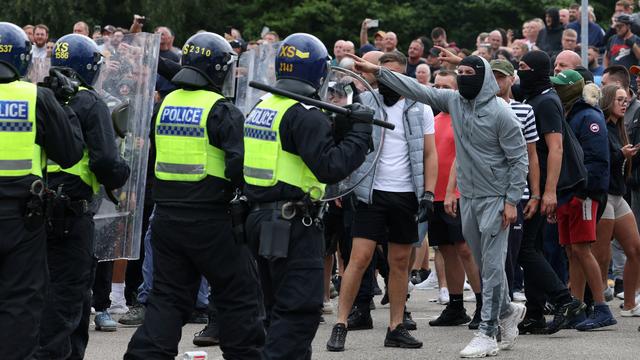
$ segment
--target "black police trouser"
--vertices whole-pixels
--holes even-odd
[[[98,262],[96,258],[94,265],[95,271],[93,276],[92,293],[92,303],[97,313],[98,312],[106,311],[111,305],[110,295],[112,282],[114,261],[102,261]]]
[[[280,214],[280,210],[262,210],[250,212],[246,224],[246,232],[257,259],[267,316],[270,320],[267,330],[267,337],[262,353],[262,359],[311,359],[311,345],[319,324],[323,302],[323,257],[324,253],[323,232],[315,223],[308,227],[303,224],[300,215],[291,219],[290,236],[287,258],[274,259],[270,260],[257,255],[259,249],[261,224],[271,221],[275,215],[274,211]]]
[[[92,282],[93,258],[94,224],[91,213],[75,215],[69,210],[61,210],[51,219],[52,227],[47,230],[47,256],[50,282],[46,294],[45,304],[40,329],[40,346],[34,358],[41,359],[68,359],[72,352],[72,336],[78,330],[78,335],[82,332],[88,333],[88,322],[85,322],[86,328],[78,329],[83,315],[83,308],[88,300]],[[84,353],[87,344],[85,340],[77,339],[73,342],[76,347],[75,353]]]
[[[524,221],[524,232],[519,255],[518,260],[524,271],[525,293],[527,300],[526,304],[527,308],[527,316],[533,318],[542,318],[544,306],[547,296],[554,304],[565,299],[571,299],[570,294],[567,288],[559,278],[551,266],[544,257],[542,249],[543,245],[543,233],[545,218],[537,212],[532,218]]]
[[[130,341],[124,359],[174,359],[178,352],[178,346],[182,333],[182,326],[187,323],[194,308],[202,274],[208,280],[214,294],[215,305],[218,310],[218,322],[220,329],[220,345],[225,359],[259,359],[259,347],[263,345],[264,331],[259,315],[259,285],[254,261],[247,247],[235,243],[229,218],[223,213],[215,213],[208,217],[195,210],[193,216],[177,218],[171,211],[158,206],[151,224],[154,268],[153,273],[153,285],[146,306],[145,321],[137,330]]]
[[[44,302],[44,293],[48,276],[46,258],[46,238],[44,226],[41,225],[27,231],[22,215],[24,211],[24,206],[17,203],[11,204],[7,201],[0,199],[0,359],[7,360],[19,360],[30,359],[37,349],[41,315]]]

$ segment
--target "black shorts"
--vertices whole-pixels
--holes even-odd
[[[345,230],[343,213],[342,209],[331,208],[336,205],[331,204],[329,210],[325,213],[323,218],[325,246],[325,257],[334,254],[337,250],[339,240],[344,236]]]
[[[372,204],[367,204],[363,202],[359,201],[356,207],[352,231],[353,238],[363,238],[375,241],[381,243],[388,241],[392,243],[405,244],[411,244],[417,242],[418,238],[418,230],[415,216],[418,209],[418,202],[415,193],[411,192],[403,192],[403,193],[374,190],[372,198]]]
[[[434,202],[434,215],[428,224],[428,237],[430,246],[450,245],[454,245],[455,243],[464,242],[464,238],[462,233],[462,229],[459,210],[456,217],[452,217],[445,212],[443,200],[438,202]]]

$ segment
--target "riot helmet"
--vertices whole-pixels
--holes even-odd
[[[175,84],[199,88],[208,87],[212,87],[226,96],[233,96],[235,81],[235,63],[237,56],[228,41],[221,36],[217,34],[209,32],[201,32],[190,37],[183,46],[181,61],[182,69],[174,76],[172,80]]]
[[[26,76],[30,62],[32,45],[23,29],[14,24],[6,22],[0,22],[0,79],[17,79]]]
[[[62,37],[56,42],[52,51],[51,62],[52,67],[68,68],[73,70],[80,81],[87,86],[92,86],[98,78],[98,76],[102,62],[102,56],[96,43],[90,38],[86,36],[78,34],[69,34]]]
[[[278,50],[275,62],[276,77],[277,81],[275,85],[277,87],[307,96],[317,93],[323,85],[329,71],[329,62],[330,58],[327,50],[323,43],[316,37],[312,35],[304,33],[296,33],[287,37],[281,44]]]

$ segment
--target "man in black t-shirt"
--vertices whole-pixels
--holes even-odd
[[[549,79],[551,64],[549,56],[541,51],[533,51],[524,55],[519,64],[520,89],[527,103],[534,109],[537,133],[543,138],[536,143],[540,167],[540,183],[543,194],[531,194],[531,199],[542,199],[540,212],[524,222],[524,234],[518,260],[524,271],[527,312],[525,319],[519,326],[521,333],[554,333],[571,321],[578,313],[578,309],[573,308],[574,302],[566,286],[559,278],[542,253],[542,236],[545,217],[551,220],[555,219],[557,203],[557,185],[559,181],[563,160],[563,126],[565,126],[562,104]],[[543,312],[546,297],[556,306],[551,328],[547,328]]]

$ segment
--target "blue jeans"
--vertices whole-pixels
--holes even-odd
[[[146,231],[144,239],[145,258],[144,259],[142,268],[143,276],[143,283],[139,286],[138,291],[137,299],[140,304],[146,304],[147,299],[152,287],[153,279],[153,259],[151,243],[151,227],[149,226]],[[197,297],[196,306],[197,309],[207,309],[209,302],[208,296],[209,294],[209,286],[207,281],[203,276],[202,278]],[[155,211],[155,207],[149,220],[149,224],[151,224]]]

